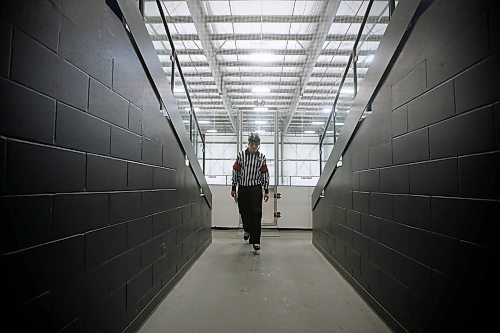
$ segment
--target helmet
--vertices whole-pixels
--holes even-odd
[[[248,142],[251,143],[255,143],[259,145],[260,145],[260,138],[259,134],[254,132],[255,133],[250,133],[250,135],[248,137]]]

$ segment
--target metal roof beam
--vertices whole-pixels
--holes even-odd
[[[309,62],[299,61],[286,61],[274,62],[260,63],[249,61],[219,61],[218,64],[219,67],[261,67],[300,67],[307,66]],[[316,67],[329,68],[345,68],[347,62],[315,62],[312,66],[312,68]],[[211,67],[210,62],[200,61],[189,61],[187,62],[180,62],[181,68],[194,67]],[[166,62],[162,62],[162,67],[167,67],[170,63]],[[359,66],[358,69],[368,69],[369,66]]]
[[[203,23],[319,23],[322,16],[316,15],[236,15],[213,15],[211,16],[203,16]],[[335,17],[333,23],[362,23],[363,20],[363,16],[357,16],[346,15]],[[184,15],[186,16],[172,16],[166,17],[167,23],[193,23],[192,16]],[[383,17],[380,21],[378,16],[370,16],[367,23],[374,23],[387,24],[389,21],[389,16]],[[162,24],[161,16],[149,16],[144,19],[147,24]]]
[[[337,11],[341,2],[340,0],[333,1],[328,1],[323,12],[324,20],[318,25],[314,36],[314,40],[310,48],[310,54],[306,64],[304,67],[301,79],[302,85],[297,90],[291,102],[291,111],[289,116],[284,119],[285,124],[282,133],[286,134],[295,113],[299,105],[299,103],[308,81],[315,67],[321,67],[316,63],[325,41],[330,41],[335,40],[334,35],[329,35],[328,33],[333,22]],[[350,40],[355,41],[357,37],[356,35],[352,40],[353,35],[346,35],[342,37],[342,41]],[[370,38],[367,35],[367,40]],[[327,97],[331,99],[331,96]]]
[[[307,55],[307,51],[304,49],[266,49],[265,52],[274,55]],[[251,55],[256,53],[256,49],[219,49],[217,52],[217,56],[228,55]],[[333,56],[350,56],[351,50],[335,49],[322,49],[320,55]],[[180,49],[176,51],[178,55],[205,55],[204,51],[201,49]],[[361,50],[357,53],[359,57],[360,56],[364,56],[373,55],[376,53],[376,50]],[[160,55],[171,55],[171,50],[166,50],[160,49],[156,51]]]
[[[224,107],[231,122],[234,133],[237,133],[236,128],[237,130],[236,122],[233,116],[232,107],[229,97],[223,86],[222,76],[215,56],[215,52],[211,40],[208,27],[203,21],[204,14],[203,13],[203,6],[199,0],[186,0],[187,5],[191,14],[197,32],[196,39],[199,39],[205,52],[206,57],[210,67],[216,84],[224,105]]]
[[[265,76],[267,77],[284,78],[297,78],[301,77],[300,72],[279,72],[275,73],[255,72],[221,72],[224,78],[235,77],[252,77],[261,78]],[[324,78],[341,78],[343,73],[312,73],[311,77]],[[212,74],[209,72],[195,73],[197,72],[184,72],[184,77],[212,77]],[[350,74],[346,77],[351,78],[354,76]],[[205,82],[211,82],[210,80]]]
[[[291,40],[296,41],[309,41],[314,42],[316,35],[314,34],[275,34],[271,33],[257,34],[207,34],[207,40],[216,41],[222,41],[231,40],[235,41],[242,40],[274,40],[287,41]],[[350,35],[338,34],[328,34],[322,41],[328,41],[355,42],[357,35],[349,34]],[[174,41],[194,41],[199,40],[199,34],[200,32],[197,28],[198,34],[172,34],[171,36]],[[380,41],[383,35],[370,34],[372,35],[364,35],[360,38],[367,41]],[[168,39],[166,34],[160,34],[158,35],[151,35],[151,39],[154,41],[167,41]]]

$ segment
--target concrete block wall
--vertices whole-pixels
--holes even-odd
[[[343,166],[335,172],[313,213],[313,242],[372,306],[396,331],[425,332],[458,331],[479,331],[494,323],[496,314],[485,301],[498,299],[498,281],[493,273],[498,263],[500,224],[500,104],[499,4],[493,1],[459,1],[435,0],[419,18],[399,57],[373,102],[373,113],[362,121],[343,157]]]
[[[122,22],[104,0],[78,1],[2,1],[0,15],[0,177],[2,295],[4,300],[3,325],[21,331],[47,331],[116,332],[138,326],[150,309],[146,304],[158,302],[196,257],[211,241],[211,209],[204,198],[199,196],[199,187],[191,169],[185,166],[184,154],[170,123],[160,112],[160,106]]]

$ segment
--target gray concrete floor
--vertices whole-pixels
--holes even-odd
[[[265,232],[262,239],[260,255],[253,255],[251,245],[244,243],[241,231],[231,230],[214,230],[212,243],[148,319],[140,330],[141,333],[154,332],[205,332],[214,333],[239,332],[392,332],[385,324],[319,252],[311,243],[312,232],[306,231],[293,231]]]

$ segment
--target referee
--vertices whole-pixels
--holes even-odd
[[[260,249],[262,206],[262,200],[267,202],[269,198],[269,174],[265,155],[259,152],[260,138],[257,133],[251,133],[248,138],[248,148],[238,153],[232,172],[232,185],[231,196],[237,201],[243,224],[244,232],[244,241],[250,238],[249,243],[253,245],[254,252],[257,254]],[[262,193],[262,187],[264,187],[264,196]]]

